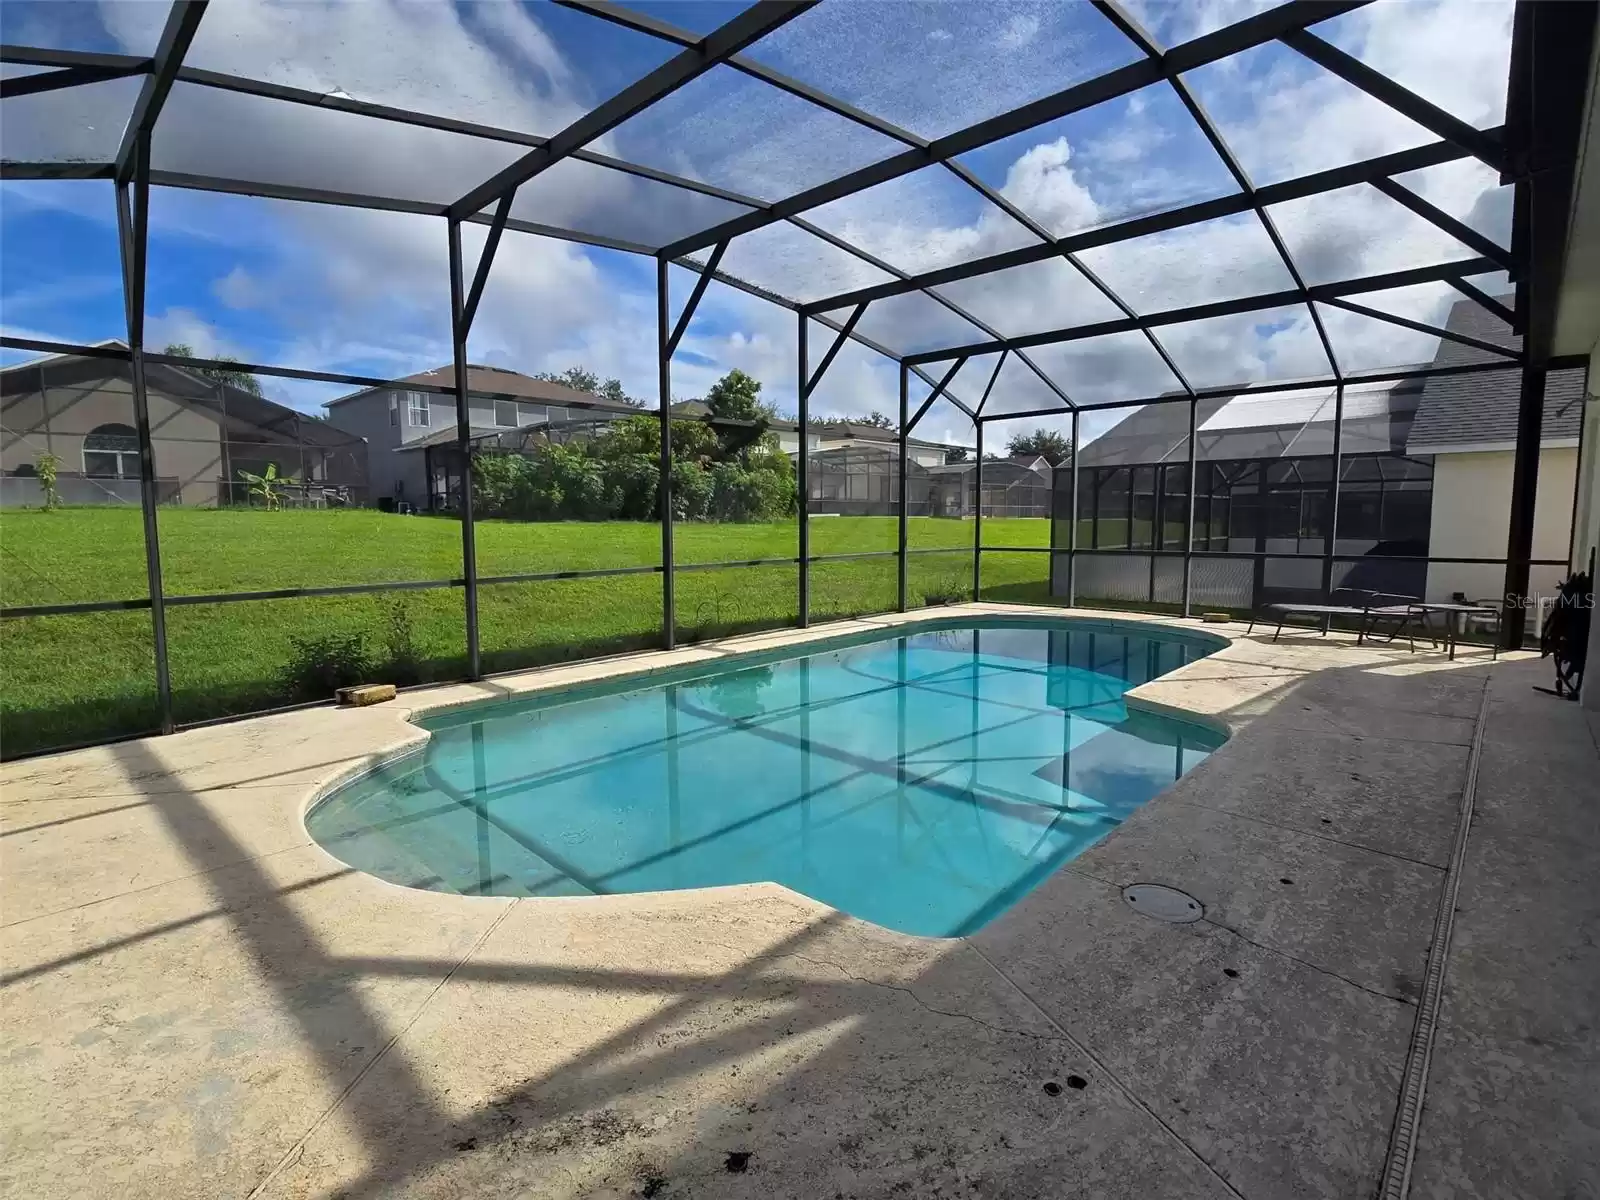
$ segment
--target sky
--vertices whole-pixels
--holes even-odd
[[[441,218],[170,188],[152,189],[146,343],[299,368],[396,377],[450,361],[446,232]],[[210,6],[187,64],[547,136],[675,55],[677,46],[547,3],[257,2]],[[1014,0],[827,0],[753,46],[748,56],[923,138],[936,138],[1138,59],[1140,52],[1089,4]],[[447,204],[522,154],[522,147],[178,83],[156,127],[155,168]],[[959,163],[1054,237],[1236,191],[1232,178],[1165,82],[967,153]],[[595,142],[593,150],[770,203],[904,150],[903,144],[722,65]],[[469,344],[470,359],[532,372],[584,365],[652,401],[656,396],[654,263],[650,257],[513,232],[502,241]],[[1256,185],[1435,141],[1433,135],[1278,43],[1198,69],[1184,78]],[[80,343],[125,336],[112,187],[105,181],[9,181],[0,186],[0,322],[8,334]],[[1484,128],[1502,121],[1512,5],[1494,0],[1387,0],[1320,24],[1313,31],[1458,117]],[[900,271],[915,273],[1038,242],[1034,233],[939,164],[810,211],[807,220]],[[1058,258],[940,289],[967,317],[921,293],[874,303],[857,328],[900,354],[1017,335],[1120,316],[1082,271]],[[1259,220],[1249,213],[1081,254],[1081,263],[1140,313],[1293,286]],[[1365,185],[1268,210],[1308,283],[1325,282],[1474,256],[1396,202]],[[569,159],[521,188],[512,212],[521,219],[657,247],[746,211],[742,206]],[[694,397],[735,366],[755,376],[781,411],[795,408],[797,318],[791,311],[713,283],[673,362],[673,394]],[[1196,387],[1315,376],[1329,369],[1308,309],[1297,307],[1162,329],[1162,344]],[[7,160],[105,160],[113,154],[140,82],[132,78],[9,100],[0,105],[0,140]],[[786,222],[735,239],[721,268],[772,292],[810,302],[893,276]],[[6,0],[0,11],[7,43],[150,54],[166,12],[156,0]],[[1178,385],[1142,334],[1043,346],[1029,356],[1070,397],[1087,405],[1160,394]],[[1400,180],[1502,245],[1509,239],[1510,195],[1490,169],[1469,159]],[[1352,371],[1430,361],[1436,339],[1325,307],[1320,310],[1342,367]],[[894,361],[852,342],[829,369],[812,411],[850,415],[897,407]],[[1144,0],[1129,7],[1160,46],[1172,46],[1247,15],[1261,5],[1213,0]],[[1019,412],[1055,401],[1050,389],[1013,355],[995,380],[990,412]],[[1441,324],[1455,295],[1443,284],[1363,297],[1370,307]],[[736,13],[734,2],[691,0],[634,6],[700,34]],[[348,388],[262,377],[268,395],[309,411]],[[939,403],[917,434],[970,444],[970,421]],[[998,360],[973,358],[951,384],[956,395],[976,404]],[[671,269],[674,309],[693,287],[693,272]],[[463,230],[469,270],[484,240],[481,226]],[[815,323],[807,336],[814,364],[832,337]],[[1083,418],[1088,437],[1115,420],[1104,413]],[[1505,290],[1504,276],[1477,280],[1491,293]]]

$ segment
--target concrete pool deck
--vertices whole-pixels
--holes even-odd
[[[1417,1197],[1600,1195],[1600,898],[1600,749],[1579,708],[1531,689],[1551,672],[1528,656],[1444,655],[1289,632],[1277,645],[1223,625],[1233,645],[1134,692],[1135,700],[1224,723],[1230,743],[973,938],[909,938],[852,919],[776,885],[589,899],[468,898],[401,889],[346,867],[309,840],[303,811],[330,783],[421,737],[406,712],[905,623],[992,614],[1111,616],[969,604],[426,690],[369,710],[305,710],[0,767],[5,981],[0,1033],[6,1105],[0,1191],[32,1197],[607,1196],[1368,1197],[1380,1186],[1442,895],[1456,886],[1454,927],[1410,1190]],[[1179,927],[1138,916],[1119,894],[1129,882],[1171,883],[1205,903],[1205,920]],[[1473,740],[1481,742],[1473,817],[1458,868],[1451,871]]]

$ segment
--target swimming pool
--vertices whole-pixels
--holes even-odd
[[[464,894],[516,896],[594,895],[774,881],[868,921],[912,934],[951,937],[979,929],[1213,750],[1223,737],[1207,728],[1126,707],[1125,691],[1220,647],[1221,641],[1159,628],[1102,622],[974,620],[790,649],[753,660],[484,705],[418,720],[433,733],[428,746],[334,790],[306,819],[312,837],[343,861],[397,884]]]

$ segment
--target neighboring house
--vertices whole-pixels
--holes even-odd
[[[1051,502],[1052,468],[1048,460],[1040,456],[1023,454],[985,460],[983,464],[982,512],[984,516],[1049,517]],[[973,515],[978,508],[976,461],[946,463],[928,468],[935,484],[933,516],[964,517]]]
[[[284,489],[285,504],[361,503],[366,490],[366,448],[359,439],[288,407],[180,367],[148,363],[146,384],[158,502],[203,506],[249,502],[249,489],[240,472],[264,474],[269,464],[297,484]],[[53,355],[0,369],[0,506],[37,505],[44,499],[36,478],[39,456],[48,453],[59,459],[58,492],[67,504],[139,504],[139,453],[129,363],[84,355]],[[112,340],[103,347],[126,348]]]
[[[888,450],[898,454],[898,432],[892,429],[846,421],[814,422],[810,428],[813,438],[812,449],[824,451],[858,449]],[[907,460],[916,466],[925,468],[943,466],[952,446],[913,437],[907,440]],[[793,455],[798,444],[797,427],[787,422],[774,422],[774,429],[786,425],[795,432],[792,447],[784,447]]]
[[[1408,453],[1431,456],[1434,464],[1433,501],[1428,553],[1434,557],[1499,559],[1505,556],[1522,372],[1515,369],[1427,379],[1407,444]],[[1584,385],[1584,371],[1577,369],[1547,375],[1535,511],[1533,558],[1568,562]],[[1500,597],[1504,584],[1504,567],[1498,564],[1433,563],[1428,570],[1426,599],[1445,600],[1458,593],[1470,600]],[[1447,328],[1513,348],[1521,341],[1481,306],[1464,301],[1452,307]],[[1552,597],[1567,571],[1566,566],[1537,566],[1530,568],[1530,591],[1537,597]],[[1443,340],[1435,366],[1483,360],[1484,352]]]
[[[403,503],[422,509],[452,507],[459,492],[461,465],[457,444],[457,409],[454,395],[419,391],[405,385],[454,386],[454,367],[444,366],[403,378],[383,387],[366,388],[327,403],[329,425],[365,439],[368,447],[371,502]],[[560,384],[537,379],[505,368],[468,365],[468,417],[474,440],[533,429],[558,430],[596,422],[607,422],[644,411]]]

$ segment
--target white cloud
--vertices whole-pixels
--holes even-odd
[[[996,42],[1002,50],[1015,51],[1029,46],[1037,37],[1041,28],[1041,19],[1035,14],[1018,14],[1012,16],[997,36]]]
[[[400,374],[449,360],[444,224],[440,219],[162,191],[151,217],[157,236],[203,241],[209,259],[235,257],[203,284],[220,305],[211,313],[192,295],[152,296],[151,329],[214,351],[291,365]],[[361,6],[314,3],[214,6],[203,22],[192,63],[546,134],[594,102],[581,71],[564,59],[532,9],[512,5],[418,6],[374,0]],[[956,128],[1060,86],[1068,58],[1100,48],[1059,5],[1011,11],[1009,23],[948,9],[934,25],[901,6],[824,6],[784,28],[823,83],[918,132]],[[180,85],[156,138],[161,165],[448,201],[521,153],[521,147],[465,143],[420,130]],[[513,233],[504,240],[471,342],[472,357],[532,371],[582,363],[653,398],[655,315],[649,268],[614,269],[606,253]],[[1431,140],[1433,136],[1282,49],[1195,74],[1196,86],[1258,182]],[[1056,235],[1092,227],[1177,197],[1186,167],[1166,107],[1138,98],[1103,134],[1026,145],[1004,169],[1004,196]],[[1507,41],[1504,7],[1417,3],[1368,5],[1319,31],[1469,121],[1498,121]],[[1032,236],[941,168],[929,168],[807,215],[903,270],[920,271],[1030,243]],[[1143,310],[1287,286],[1282,268],[1252,218],[1199,225],[1083,258]],[[1368,188],[1273,212],[1310,277],[1367,273],[1460,254],[1409,213]],[[648,239],[713,223],[726,213],[712,200],[661,197],[653,186],[570,162],[523,191],[517,212],[532,219]],[[695,395],[732,365],[763,378],[769,396],[794,395],[794,315],[728,289],[713,288],[673,370],[675,391]],[[1057,261],[947,288],[948,295],[1006,334],[1105,319],[1116,310],[1065,263]],[[781,224],[735,241],[723,269],[808,300],[883,280],[879,270]],[[1196,375],[1258,378],[1305,373],[1310,317],[1269,325],[1254,319],[1160,333]],[[1086,400],[1128,398],[1173,386],[1146,342],[1139,337],[1034,352],[1068,391]],[[694,114],[697,144],[726,147],[721,158],[683,157],[683,173],[730,172],[777,191],[796,185],[772,150],[781,137],[732,137],[741,108]],[[1506,202],[1489,174],[1468,164],[1424,172],[1413,185],[1446,210],[1503,237]],[[854,346],[831,368],[819,407],[856,414],[896,404],[895,367]],[[875,306],[864,328],[901,347],[972,333],[930,302]],[[1360,357],[1427,357],[1407,331],[1329,316],[1329,328]],[[1215,1],[1146,14],[1169,44],[1244,14]],[[129,4],[105,5],[106,24],[132,48],[149,35]],[[1451,296],[1440,286],[1404,298],[1409,313],[1441,321]],[[1001,390],[1025,408],[1049,390],[1008,365]],[[464,234],[470,271],[483,230],[469,225]],[[913,47],[904,69],[883,60],[899,44]],[[966,55],[964,72],[937,70],[944,56]],[[995,71],[994,38],[1012,56]],[[989,67],[972,52],[987,36]]]
[[[1070,166],[1073,150],[1064,137],[1051,142],[1032,147],[1009,167],[1001,193],[1056,236],[1091,227],[1098,221],[1099,208],[1087,189],[1076,179]]]

